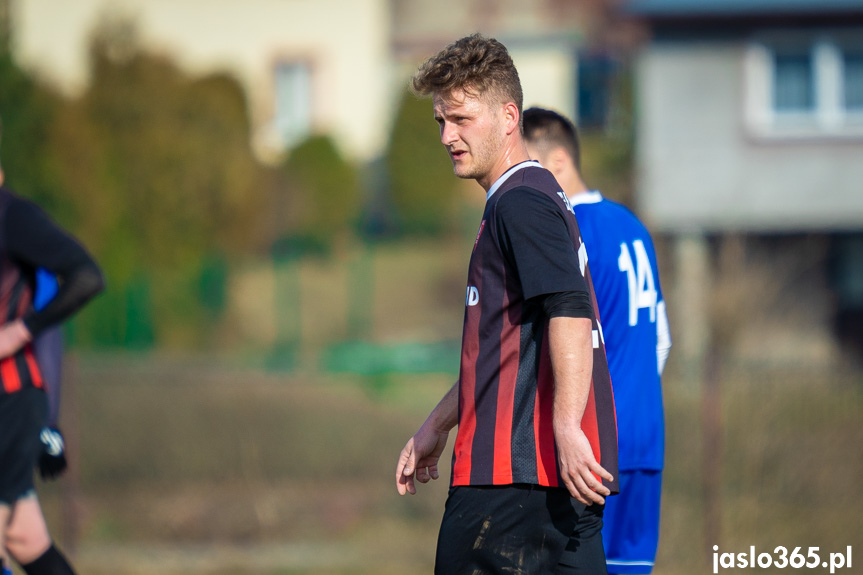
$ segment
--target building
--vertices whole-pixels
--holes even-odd
[[[384,144],[388,127],[390,99],[389,66],[389,17],[387,0],[81,0],[72,3],[49,0],[4,0],[9,8],[15,57],[25,67],[36,72],[70,96],[85,88],[88,74],[87,48],[92,32],[107,19],[127,19],[135,24],[143,49],[169,56],[191,74],[204,74],[216,71],[229,73],[241,83],[248,96],[255,149],[262,158],[272,158],[313,131],[330,133],[350,157],[360,160],[375,156]]]
[[[363,162],[379,157],[385,147],[397,102],[416,66],[449,42],[476,31],[497,37],[509,47],[522,76],[526,104],[550,107],[594,125],[605,122],[609,69],[605,53],[585,50],[599,34],[608,2],[604,0],[546,1],[443,0],[433,3],[416,0],[131,0],[80,0],[72,3],[53,0],[0,0],[0,14],[9,13],[15,57],[25,68],[38,73],[69,96],[82,92],[88,82],[88,42],[95,29],[108,20],[125,19],[134,23],[143,49],[169,56],[192,75],[226,71],[240,82],[248,96],[255,148],[261,158],[274,159],[311,132],[329,133],[352,159]]]
[[[700,283],[697,259],[711,249],[710,241],[733,234],[743,239],[745,260],[751,268],[762,267],[766,289],[761,307],[768,309],[767,301],[798,301],[794,308],[773,307],[755,320],[751,317],[737,339],[741,352],[747,347],[782,361],[817,362],[835,359],[835,334],[859,349],[863,338],[863,122],[863,0],[629,0],[624,12],[642,23],[649,33],[636,58],[637,112],[637,197],[640,211],[655,230],[676,238],[683,293],[697,292]],[[678,342],[701,341],[698,333],[677,338]],[[760,298],[759,293],[741,293],[744,298]],[[770,346],[782,338],[783,345]]]

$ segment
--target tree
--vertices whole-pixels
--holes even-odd
[[[406,234],[425,235],[437,235],[454,228],[457,205],[457,181],[453,175],[452,167],[440,140],[433,118],[430,101],[417,98],[408,91],[404,91],[386,154],[390,186],[390,196],[403,230]]]
[[[47,150],[52,126],[62,102],[54,92],[40,84],[18,67],[7,51],[0,49],[0,119],[2,123],[2,155],[2,164],[9,185],[23,195],[31,198],[53,213],[63,201],[56,173],[52,169]]]
[[[107,23],[97,30],[91,45],[91,84],[79,100],[69,104],[57,120],[53,132],[51,156],[69,197],[76,198],[75,228],[105,269],[110,291],[103,299],[102,341],[129,342],[136,320],[152,317],[152,340],[182,345],[193,344],[209,331],[203,322],[212,315],[200,293],[201,277],[220,267],[218,259],[236,257],[263,248],[266,238],[259,225],[268,198],[265,171],[255,160],[249,146],[250,137],[245,98],[237,82],[222,73],[196,79],[188,77],[170,60],[141,51],[132,25],[124,21]]]
[[[291,196],[290,200],[292,225],[289,235],[301,248],[316,251],[329,251],[342,239],[349,237],[359,219],[360,187],[356,169],[342,157],[330,137],[322,135],[312,135],[292,150],[283,167],[286,181],[286,190]]]

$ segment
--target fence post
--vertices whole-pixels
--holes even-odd
[[[68,352],[64,355],[63,378],[63,429],[68,467],[60,483],[61,505],[61,540],[65,551],[71,558],[76,555],[79,540],[80,514],[80,457],[79,392],[78,388],[79,370],[77,354]]]

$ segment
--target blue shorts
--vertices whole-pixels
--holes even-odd
[[[603,529],[602,533],[609,574],[631,575],[650,574],[653,567],[658,545],[660,508],[661,480],[662,472],[650,470],[619,471],[620,481],[620,494],[606,498]]]

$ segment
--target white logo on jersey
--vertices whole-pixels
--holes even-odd
[[[465,306],[474,306],[478,304],[479,300],[479,295],[477,287],[473,286],[468,286],[467,289]]]
[[[568,198],[563,191],[558,191],[557,193],[558,195],[563,201],[567,209],[571,212],[572,212],[572,206]]]
[[[600,345],[600,341],[603,345],[605,344],[604,337],[601,324],[597,318],[597,329],[592,330],[592,343],[594,349],[599,349]]]
[[[584,278],[586,269],[588,262],[588,255],[586,246],[581,237],[579,239],[580,245],[578,251],[579,266],[582,275]]]

